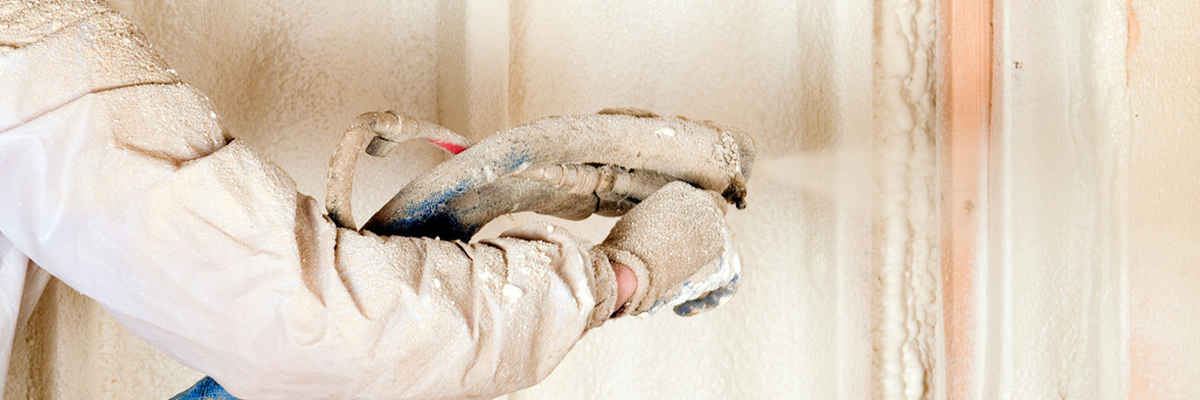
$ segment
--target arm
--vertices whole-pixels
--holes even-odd
[[[184,85],[124,89],[88,96],[0,136],[0,157],[5,171],[0,203],[24,205],[0,209],[0,229],[26,254],[64,282],[102,303],[133,331],[189,365],[214,376],[234,394],[245,398],[491,396],[529,386],[547,375],[588,326],[606,320],[616,300],[600,301],[615,290],[611,266],[561,230],[497,239],[473,245],[417,238],[383,237],[335,229],[312,198],[297,194],[289,177],[236,141],[190,158],[170,157],[170,146],[127,146],[116,137],[171,136],[182,142],[217,133],[189,131],[187,122],[170,131],[116,132],[106,121],[137,120],[141,109],[149,109],[168,92],[182,92],[178,97],[199,99]]]
[[[139,36],[118,16],[102,10],[39,33],[0,54],[3,122],[0,128],[0,205],[0,229],[20,250],[67,284],[100,302],[134,332],[189,365],[210,374],[238,396],[253,398],[311,398],[452,396],[487,397],[531,385],[549,373],[584,331],[606,319],[615,305],[613,275],[610,264],[564,232],[527,232],[474,245],[414,238],[384,238],[334,228],[313,199],[300,194],[285,173],[236,141],[228,142],[211,116],[211,106],[192,87],[179,83],[152,52],[121,39]]]

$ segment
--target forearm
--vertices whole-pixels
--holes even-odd
[[[590,253],[559,229],[552,233],[539,226],[520,232],[520,236],[539,240],[504,237],[470,245],[429,239],[364,235],[345,230],[339,230],[338,265],[347,289],[366,318],[386,325],[373,349],[382,385],[378,389],[395,391],[405,387],[404,394],[416,397],[493,396],[532,385],[550,373],[599,312],[601,321],[611,314],[611,306],[597,310],[592,286],[613,284],[612,277],[604,275],[608,263],[593,264]],[[382,398],[387,392],[368,391],[372,398]],[[394,254],[409,254],[409,257],[385,257]]]

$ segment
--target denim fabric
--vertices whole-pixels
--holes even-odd
[[[188,389],[171,398],[170,400],[239,400],[227,392],[214,380],[210,377],[206,376]]]

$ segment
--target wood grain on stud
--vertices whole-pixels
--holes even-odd
[[[942,147],[942,267],[943,309],[947,365],[946,372],[947,398],[974,398],[978,394],[974,377],[977,366],[974,352],[976,319],[975,315],[977,240],[985,216],[982,189],[986,187],[986,178],[991,107],[993,50],[992,1],[942,0],[940,11],[942,15],[941,42],[942,84],[940,88],[940,132]]]

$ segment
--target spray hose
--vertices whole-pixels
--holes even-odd
[[[344,134],[331,160],[327,183],[326,209],[337,226],[356,230],[349,200],[356,163],[361,151],[374,156],[386,156],[402,142],[423,139],[455,155],[406,185],[367,222],[363,229],[381,235],[423,236],[466,241],[487,222],[504,214],[526,211],[577,220],[593,215],[619,216],[672,180],[680,180],[700,188],[721,193],[726,200],[740,208],[745,208],[746,180],[754,160],[754,145],[748,136],[708,121],[695,121],[680,117],[662,117],[644,110],[626,109],[606,109],[596,114],[545,118],[498,133],[474,145],[461,135],[439,125],[387,112],[364,113]]]

